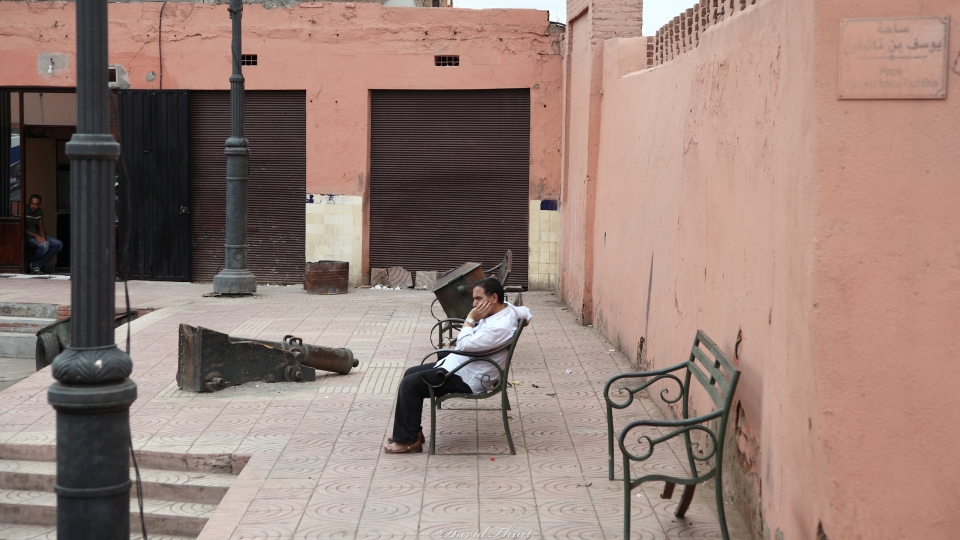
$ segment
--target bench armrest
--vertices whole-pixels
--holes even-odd
[[[706,461],[716,453],[718,446],[717,434],[702,424],[721,417],[724,413],[723,409],[711,413],[693,418],[676,420],[667,420],[645,419],[632,422],[623,428],[618,437],[618,444],[623,455],[634,461],[642,461],[649,458],[653,453],[656,445],[674,437],[692,431],[701,431],[707,433],[711,440],[712,446],[710,453],[702,457],[698,457],[690,454],[693,458],[699,461]],[[647,453],[642,455],[636,455],[630,452],[625,448],[624,441],[629,432],[633,429],[641,426],[656,427],[677,428],[663,436],[653,439],[647,435],[638,436],[638,442],[645,439],[649,447]]]
[[[421,363],[421,368],[420,372],[421,380],[428,386],[432,388],[438,388],[444,384],[450,376],[456,373],[465,366],[474,362],[483,361],[490,363],[496,368],[501,382],[505,380],[503,370],[499,364],[486,356],[501,351],[510,345],[508,344],[493,350],[477,352],[472,353],[463,351],[458,351],[454,352],[447,349],[440,349],[432,352],[425,356]],[[444,352],[452,354],[457,354],[470,357],[472,358],[446,374],[440,384],[431,384],[423,378],[422,367],[425,361],[431,356],[440,352]]]
[[[625,408],[631,404],[635,394],[645,389],[659,380],[666,379],[672,380],[678,384],[680,390],[676,398],[671,399],[666,396],[670,389],[666,388],[661,391],[661,397],[665,403],[675,403],[680,400],[685,390],[683,382],[676,376],[671,373],[687,367],[687,361],[673,366],[657,370],[653,370],[641,372],[634,372],[617,375],[608,380],[604,388],[604,398],[608,406],[614,408],[621,409]],[[626,401],[622,403],[616,403],[610,399],[610,389],[612,384],[617,380],[630,378],[643,378],[646,377],[654,377],[634,388],[618,388],[618,394],[622,394],[625,389],[628,393],[628,397]]]
[[[456,318],[439,319],[433,326],[430,331],[431,337],[433,333],[439,328],[440,334],[448,329],[455,329],[459,330],[462,326],[465,320]]]
[[[430,340],[430,344],[437,349],[443,348],[443,334],[449,331],[451,343],[453,343],[452,330],[461,330],[463,325],[464,319],[452,318],[448,318],[444,319],[440,319],[434,324],[429,333]],[[434,332],[436,332],[438,336],[438,340],[435,344],[432,340]]]

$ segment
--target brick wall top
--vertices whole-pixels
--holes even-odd
[[[620,37],[636,37],[642,35],[642,18],[643,0],[592,0],[593,38],[597,40],[603,40]]]
[[[591,37],[596,42],[619,37],[636,37],[642,35],[642,18],[643,0],[567,0],[567,16],[569,21],[582,13],[588,6],[591,12],[592,24]]]

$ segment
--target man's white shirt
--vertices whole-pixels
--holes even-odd
[[[478,322],[475,327],[464,327],[458,335],[455,351],[476,352],[494,349],[507,344],[513,336],[522,318],[529,322],[532,318],[532,313],[528,308],[515,306],[505,302],[505,308],[499,312]],[[477,361],[465,366],[455,373],[476,393],[481,393],[496,385],[499,375],[495,367],[486,361]],[[472,358],[453,353],[437,363],[436,367],[441,367],[449,373]],[[507,349],[488,357],[503,368],[508,354]]]

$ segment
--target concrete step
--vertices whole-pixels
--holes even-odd
[[[140,471],[143,493],[145,498],[170,501],[211,504],[217,505],[237,478],[233,474],[202,471],[185,471],[156,469],[140,467]],[[4,459],[0,459],[0,489],[53,492],[56,474],[56,462]],[[130,468],[131,480],[135,480],[134,468]],[[131,491],[131,496],[136,497],[135,484]]]
[[[34,334],[41,329],[58,321],[54,318],[18,317],[4,316],[0,316],[0,332],[27,333]]]
[[[167,501],[149,498],[144,500],[144,519],[148,533],[192,537],[198,536],[212,513],[217,507],[213,504]],[[11,525],[30,525],[53,526],[56,522],[56,509],[57,497],[53,492],[6,489],[0,489],[0,523]],[[141,525],[137,500],[133,497],[130,502],[130,521],[131,531],[139,530]]]
[[[0,538],[7,540],[57,540],[56,526],[28,525],[4,524],[0,523]],[[149,540],[194,540],[196,536],[188,536],[156,534],[148,529],[148,534]],[[130,540],[142,540],[142,535],[139,530],[131,533]]]
[[[33,334],[17,332],[0,332],[0,357],[7,358],[35,358],[37,336]]]
[[[26,317],[51,319],[56,319],[58,314],[59,304],[31,303],[5,302],[0,302],[0,316],[5,317]]]
[[[26,359],[22,358],[6,358],[0,357],[0,391],[1,391],[15,384],[21,380],[35,373],[35,358]]]

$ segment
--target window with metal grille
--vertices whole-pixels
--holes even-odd
[[[258,62],[257,54],[241,54],[241,65],[246,66],[256,66]]]
[[[435,56],[435,66],[459,66],[459,56]]]

